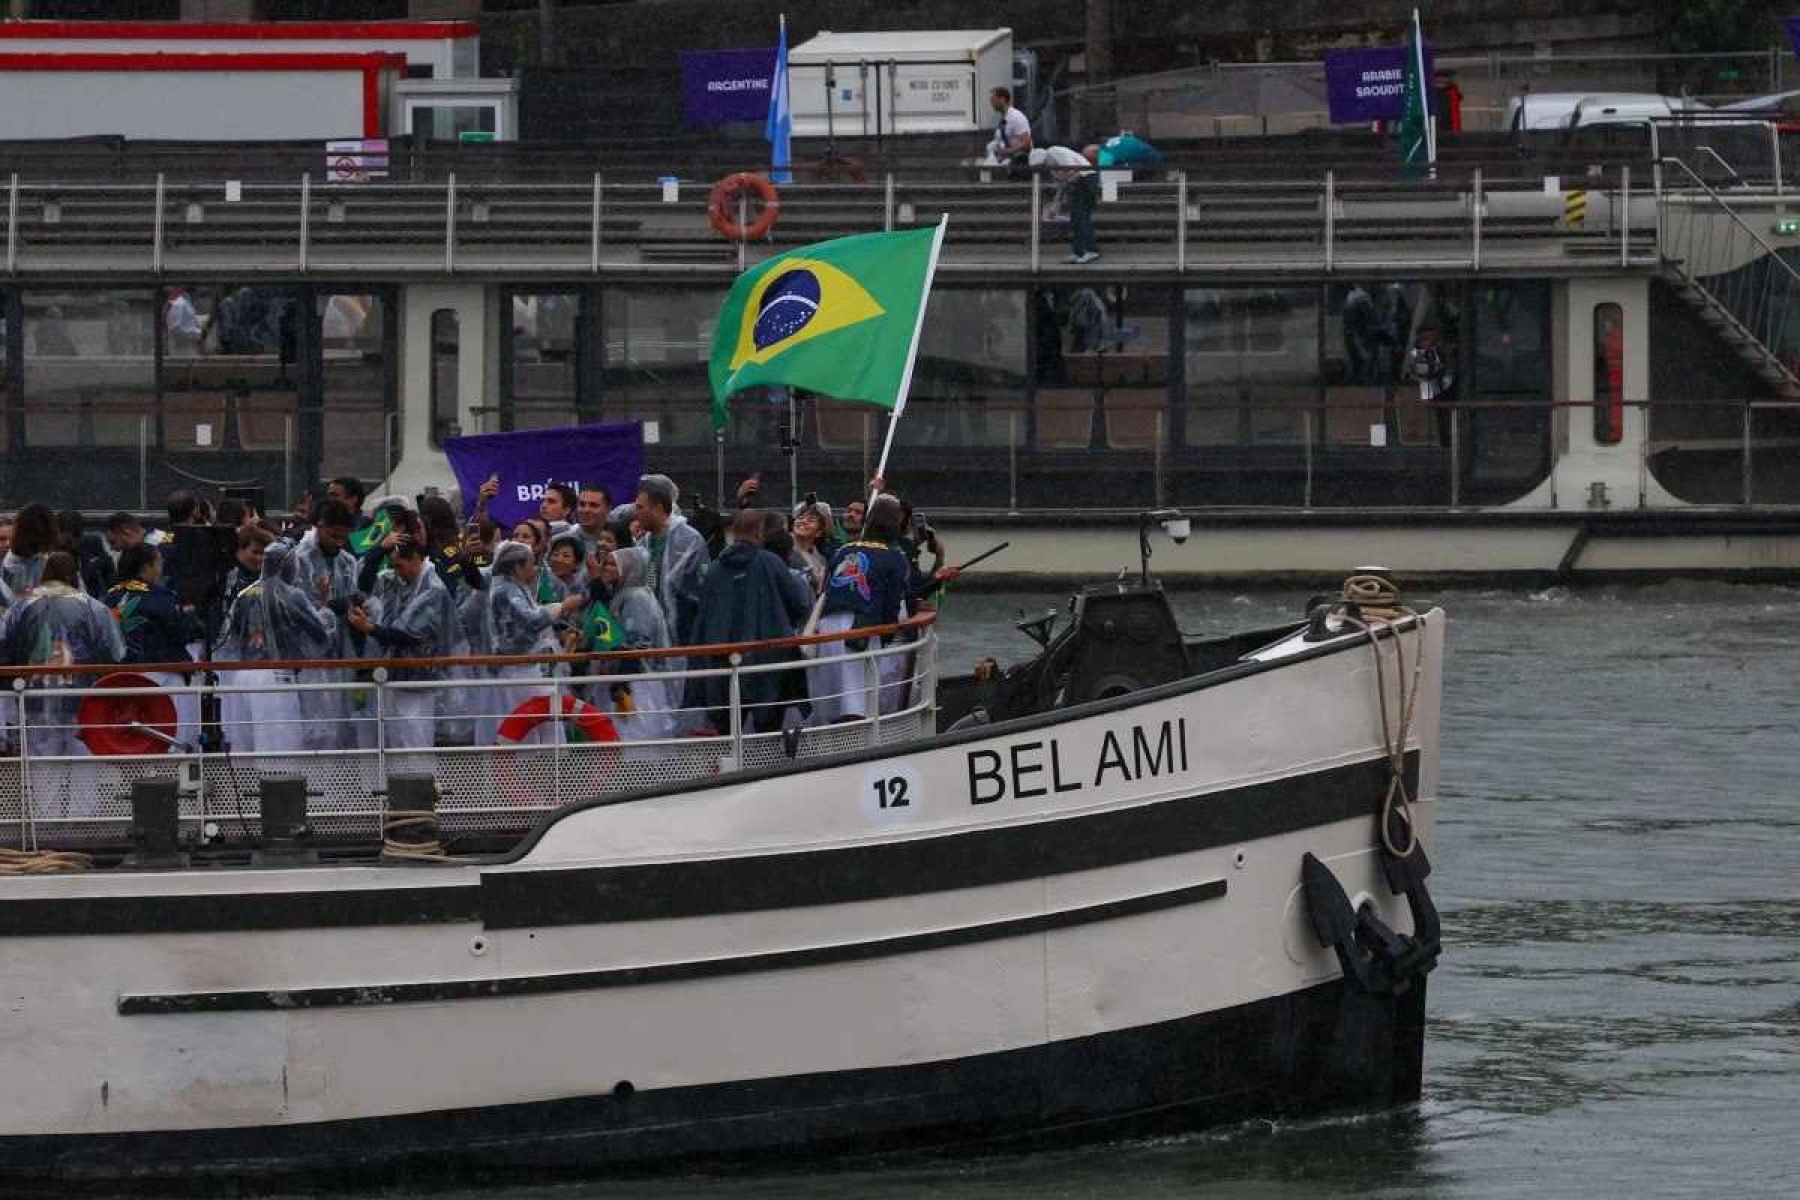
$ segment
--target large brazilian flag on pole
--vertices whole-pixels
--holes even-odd
[[[714,428],[723,428],[728,418],[727,400],[735,393],[754,387],[780,386],[801,389],[840,400],[859,401],[892,410],[896,421],[904,405],[944,226],[851,236],[802,247],[768,260],[743,273],[732,287],[720,315],[710,361]]]

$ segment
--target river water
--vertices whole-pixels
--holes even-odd
[[[1424,1102],[1396,1113],[1295,1123],[1258,1122],[1194,1135],[1023,1155],[625,1183],[568,1183],[466,1193],[462,1200],[601,1200],[640,1195],[698,1200],[939,1196],[989,1200],[1059,1197],[1607,1197],[1800,1196],[1800,801],[1793,768],[1800,749],[1799,588],[1676,582],[1651,586],[1432,593],[1451,614],[1433,892],[1444,910],[1447,948],[1432,981]],[[1032,648],[1009,622],[1062,599],[1046,594],[956,594],[943,620],[946,670],[986,653],[1021,658]],[[1219,632],[1281,621],[1300,612],[1300,594],[1208,592],[1179,597],[1185,627]]]

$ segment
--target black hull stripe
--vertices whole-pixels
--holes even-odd
[[[1050,875],[1110,867],[1293,833],[1377,813],[1389,778],[1386,760],[1379,758],[1280,779],[1098,813],[848,847],[613,867],[490,870],[465,883],[373,889],[228,894],[7,899],[0,886],[0,938],[311,929],[480,922],[495,930],[717,915],[865,901],[1009,883]],[[1408,754],[1407,773],[1416,795],[1418,753]]]
[[[958,1059],[726,1082],[670,1089],[614,1087],[626,1080],[596,1079],[592,1095],[572,1098],[334,1122],[147,1133],[0,1137],[0,1182],[7,1196],[67,1194],[82,1187],[129,1195],[261,1192],[278,1180],[309,1191],[329,1192],[384,1184],[473,1186],[486,1180],[509,1189],[546,1176],[605,1179],[631,1173],[762,1163],[787,1171],[800,1159],[976,1145],[1054,1145],[1118,1134],[1170,1132],[1221,1123],[1406,1103],[1419,1095],[1425,989],[1422,983],[1397,1001],[1364,997],[1334,981],[1289,994],[1155,1024]]]
[[[842,848],[614,867],[489,872],[482,875],[480,908],[487,927],[498,929],[675,918],[847,903],[1011,883],[1044,876],[1104,868],[1288,834],[1359,817],[1373,817],[1387,788],[1387,760],[1374,759],[1302,775],[1087,815]],[[1408,756],[1408,773],[1416,795],[1417,753]]]
[[[124,995],[117,1004],[120,1015],[158,1015],[376,1006],[428,1002],[516,997],[619,988],[856,962],[1019,937],[1158,912],[1223,897],[1229,888],[1223,879],[1122,900],[1026,917],[844,944],[645,966],[482,979],[292,990],[256,990]]]

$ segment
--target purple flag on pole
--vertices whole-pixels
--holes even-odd
[[[777,51],[772,48],[710,51],[681,51],[679,55],[685,118],[689,126],[705,126],[744,121],[763,122],[770,106],[771,89]]]
[[[447,438],[443,447],[459,483],[465,517],[472,514],[480,487],[491,476],[498,476],[500,489],[489,508],[490,515],[507,530],[520,521],[537,515],[546,484],[556,482],[576,487],[599,485],[606,488],[614,504],[631,500],[643,471],[643,423],[635,421]]]
[[[1359,124],[1382,120],[1399,120],[1403,107],[1407,46],[1328,51],[1324,61],[1330,121],[1334,124]],[[1426,82],[1432,78],[1432,49],[1427,45],[1424,49]]]

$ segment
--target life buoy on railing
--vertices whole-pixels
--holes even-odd
[[[618,740],[616,728],[608,715],[590,704],[568,695],[562,695],[560,719],[570,723],[580,740],[587,742],[614,742]],[[551,718],[551,697],[537,695],[520,704],[498,726],[496,736],[505,742],[520,743],[534,730]]]
[[[774,226],[779,215],[779,195],[773,183],[763,176],[745,172],[728,175],[713,186],[709,203],[709,221],[715,231],[731,241],[748,241],[764,238]],[[744,225],[738,221],[739,200],[745,200],[747,211],[752,200],[760,205],[760,211]]]
[[[152,755],[166,753],[176,734],[177,714],[173,699],[165,694],[115,695],[91,694],[82,698],[77,711],[80,738],[93,756]],[[159,685],[145,675],[134,672],[117,672],[103,676],[93,687],[97,689],[125,689],[154,688]]]

